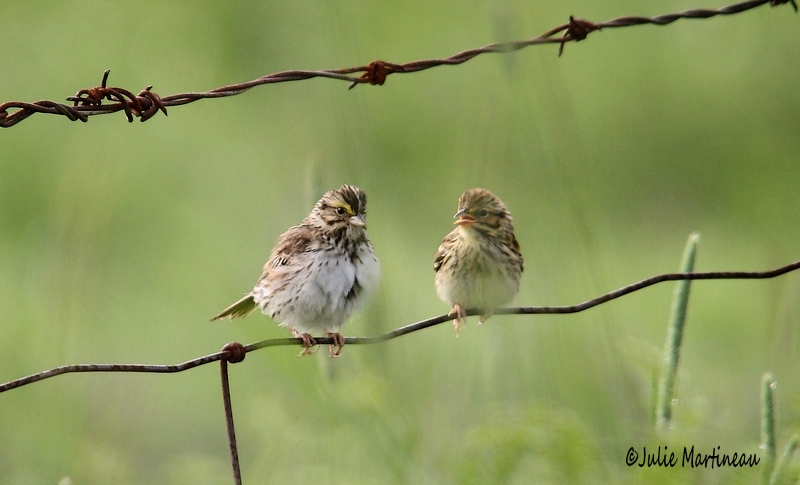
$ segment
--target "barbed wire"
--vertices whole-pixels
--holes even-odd
[[[324,78],[347,81],[349,90],[360,84],[383,85],[390,74],[417,72],[444,65],[459,65],[485,53],[511,53],[533,45],[550,44],[559,44],[558,56],[562,55],[565,43],[583,41],[592,32],[606,28],[617,28],[649,24],[661,26],[670,24],[680,19],[706,19],[721,15],[733,15],[765,5],[776,6],[789,3],[797,13],[798,8],[795,0],[748,0],[718,9],[694,9],[654,17],[626,16],[599,23],[595,23],[570,16],[569,22],[554,28],[537,37],[526,40],[498,43],[463,51],[446,58],[421,60],[398,64],[378,60],[365,65],[348,68],[312,71],[302,70],[283,71],[263,76],[247,82],[220,87],[209,91],[184,93],[161,97],[149,86],[135,95],[127,89],[107,86],[109,70],[105,71],[100,86],[81,90],[66,100],[73,102],[72,106],[52,101],[43,100],[31,103],[11,101],[0,104],[0,127],[11,127],[36,113],[62,115],[72,121],[87,122],[89,116],[105,114],[123,111],[130,123],[137,116],[143,123],[161,111],[167,116],[167,107],[184,105],[201,99],[218,98],[238,95],[256,86],[318,78]],[[363,73],[355,78],[355,73]]]

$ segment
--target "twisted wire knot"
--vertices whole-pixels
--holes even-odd
[[[67,101],[72,101],[74,107],[83,106],[100,106],[104,100],[119,103],[120,107],[124,111],[129,122],[132,122],[134,117],[139,117],[142,122],[148,120],[160,110],[167,116],[167,110],[159,95],[151,91],[152,86],[147,87],[136,95],[123,88],[117,87],[107,87],[107,81],[110,70],[105,70],[101,85],[92,88],[79,90],[75,96],[68,97]]]
[[[225,360],[231,363],[237,363],[242,362],[245,358],[246,354],[246,350],[243,344],[236,342],[230,342],[223,347],[222,351],[225,352]]]

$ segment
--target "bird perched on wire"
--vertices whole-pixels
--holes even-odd
[[[324,194],[307,217],[298,225],[292,227],[280,236],[253,290],[211,319],[213,320],[245,316],[257,307],[302,340],[303,350],[300,355],[309,354],[316,343],[311,334],[322,332],[335,342],[329,346],[329,356],[338,357],[345,342],[339,331],[353,313],[363,308],[379,282],[379,263],[366,230],[366,194],[359,188],[348,184]]]
[[[446,236],[439,247],[434,261],[435,285],[439,298],[452,307],[450,315],[456,314],[454,325],[457,335],[466,317],[466,310],[477,310],[481,312],[479,323],[483,322],[491,316],[493,310],[511,301],[518,291],[521,274],[523,270],[523,260],[518,243],[515,237],[511,215],[503,202],[487,189],[475,188],[466,191],[460,196],[454,224],[458,226]]]

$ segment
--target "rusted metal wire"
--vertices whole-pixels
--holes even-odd
[[[104,74],[101,86],[82,90],[66,100],[74,102],[72,106],[50,101],[23,102],[11,101],[0,104],[0,127],[11,127],[36,113],[61,115],[72,121],[87,122],[90,116],[124,111],[129,123],[137,116],[142,122],[148,120],[160,111],[167,115],[167,107],[184,105],[201,99],[226,97],[240,94],[256,86],[317,78],[326,78],[347,81],[349,90],[360,84],[383,85],[390,74],[417,72],[444,65],[459,65],[485,53],[510,53],[532,45],[547,44],[559,44],[559,57],[568,42],[584,40],[592,32],[606,28],[615,28],[649,24],[662,26],[670,24],[680,19],[705,19],[721,15],[734,15],[767,4],[775,6],[789,3],[797,11],[795,0],[749,0],[717,9],[695,9],[654,17],[626,16],[599,23],[595,23],[570,16],[569,22],[552,29],[537,37],[526,40],[491,44],[483,47],[463,51],[446,58],[414,61],[403,64],[397,64],[376,60],[366,65],[348,68],[315,71],[295,70],[274,73],[243,83],[220,87],[209,91],[184,93],[161,97],[149,86],[135,95],[126,89],[106,86],[108,71]],[[354,73],[363,73],[356,77]]]
[[[62,366],[5,383],[0,386],[0,393],[62,374],[78,372],[131,372],[172,373],[186,370],[215,361],[220,361],[220,374],[232,469],[235,485],[241,485],[242,481],[235,432],[227,364],[242,362],[248,352],[267,347],[294,345],[302,345],[302,338],[285,338],[265,340],[247,345],[234,342],[225,345],[221,351],[175,365],[99,364],[83,364]],[[721,272],[669,273],[654,276],[575,305],[567,306],[537,307],[522,307],[498,309],[493,314],[560,314],[577,313],[656,284],[669,281],[689,280],[760,279],[773,278],[800,269],[800,260],[772,270],[760,272]],[[402,327],[375,337],[345,337],[345,344],[377,344],[452,320],[455,315],[441,315]],[[331,337],[315,337],[318,345],[329,345],[335,343]],[[469,316],[480,315],[480,311],[469,310],[465,313]]]
[[[225,359],[232,363],[240,362],[246,353],[267,347],[302,345],[302,338],[281,338],[265,340],[242,346],[241,344],[228,344],[222,351],[173,365],[121,364],[78,364],[61,366],[4,383],[0,385],[0,393],[52,377],[69,373],[88,372],[125,372],[170,373],[181,372],[198,366]],[[769,271],[757,272],[717,272],[669,273],[653,276],[575,305],[503,308],[494,311],[494,315],[507,314],[567,314],[578,313],[645,288],[664,282],[683,280],[718,280],[769,279],[800,269],[800,260]],[[376,344],[437,325],[455,319],[454,315],[440,315],[401,327],[386,333],[372,337],[345,337],[345,344]],[[329,345],[334,343],[333,339],[326,337],[314,337],[318,345]],[[479,315],[480,311],[468,310],[467,316]]]
[[[232,405],[230,394],[230,388],[227,367],[228,362],[237,363],[244,360],[246,353],[243,345],[237,342],[232,342],[225,345],[222,352],[224,354],[220,361],[221,381],[224,407],[232,468],[235,485],[242,485],[241,473],[239,463],[238,451],[233,418]]]

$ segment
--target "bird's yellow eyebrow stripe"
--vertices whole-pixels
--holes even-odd
[[[330,207],[336,208],[341,207],[345,209],[348,214],[348,215],[352,216],[356,215],[352,209],[349,204],[342,202],[333,202]]]

